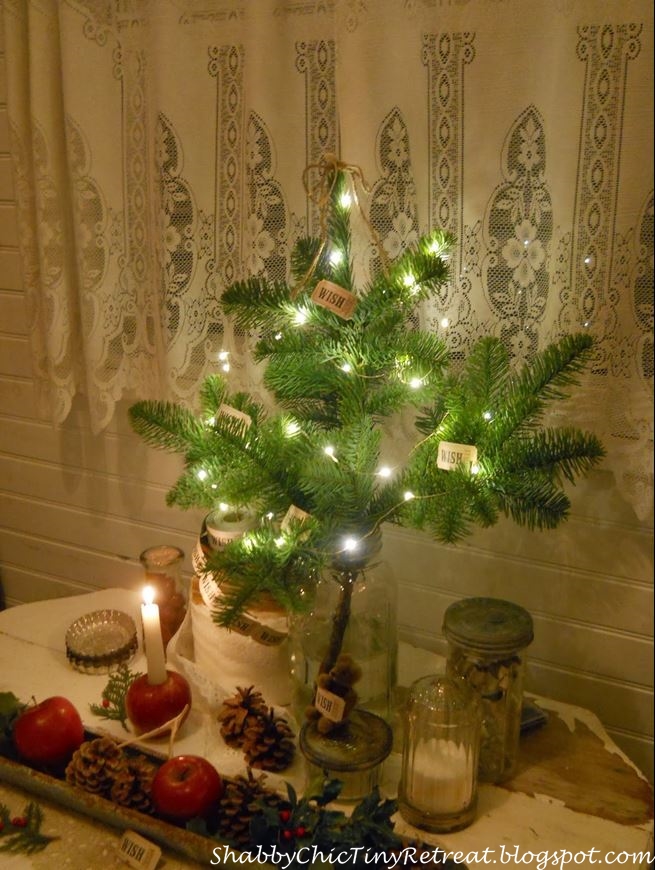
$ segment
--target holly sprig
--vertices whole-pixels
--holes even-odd
[[[127,723],[127,713],[125,703],[126,694],[132,682],[143,674],[139,672],[132,672],[127,664],[121,664],[118,669],[110,674],[108,682],[101,694],[101,704],[89,704],[90,709],[93,714],[105,719],[119,721],[125,730],[128,730]]]
[[[347,815],[342,810],[329,808],[328,804],[337,799],[343,784],[338,780],[322,781],[319,791],[310,791],[300,798],[290,783],[286,784],[287,800],[281,807],[273,808],[260,801],[259,806],[260,812],[253,817],[250,831],[252,843],[268,848],[275,846],[279,855],[284,855],[289,867],[296,868],[294,856],[302,846],[313,846],[324,852],[337,849],[342,850],[357,847],[388,851],[401,849],[403,844],[399,836],[395,834],[391,818],[397,808],[397,801],[390,799],[382,799],[377,786],[355,806],[351,814]]]
[[[33,801],[25,806],[22,815],[16,816],[12,814],[8,806],[0,803],[0,853],[17,853],[32,854],[43,850],[51,842],[59,838],[43,834],[41,830],[43,819],[43,813],[39,805]]]

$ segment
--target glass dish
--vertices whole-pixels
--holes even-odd
[[[74,621],[68,628],[65,641],[67,659],[76,670],[89,674],[109,673],[120,665],[129,661],[137,650],[138,643],[135,622],[129,615],[119,610],[105,609],[86,614]]]

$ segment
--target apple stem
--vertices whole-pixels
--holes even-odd
[[[160,726],[148,732],[138,735],[117,745],[119,749],[129,746],[149,738],[159,736],[170,730],[171,734],[169,744],[168,757],[172,757],[173,746],[175,738],[183,719],[189,710],[188,703],[179,714]]]

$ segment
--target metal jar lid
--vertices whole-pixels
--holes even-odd
[[[534,637],[533,622],[531,616],[525,609],[514,603],[500,599],[487,597],[476,597],[461,600],[450,605],[444,614],[443,631],[446,639],[453,644],[470,648],[479,652],[497,655],[509,655],[529,645]]]

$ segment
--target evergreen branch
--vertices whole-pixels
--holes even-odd
[[[605,454],[603,447],[595,436],[571,428],[543,430],[533,434],[529,439],[513,439],[506,443],[498,459],[503,471],[508,473],[538,471],[546,472],[552,477],[561,477],[574,484],[576,477],[586,474],[600,461]]]
[[[488,484],[494,492],[501,510],[515,522],[530,529],[554,529],[568,516],[570,508],[570,500],[550,479],[532,475],[499,476]]]
[[[132,405],[128,412],[131,425],[135,432],[142,437],[147,444],[170,452],[185,453],[189,446],[202,432],[202,423],[189,411],[177,405],[160,401],[142,401]]]
[[[568,388],[578,382],[578,377],[588,360],[593,341],[589,333],[577,333],[563,338],[534,357],[509,384],[502,407],[495,413],[493,429],[499,446],[516,431],[532,428],[537,424],[547,403],[565,398],[568,394]]]
[[[272,324],[285,323],[287,316],[286,312],[291,303],[291,294],[287,285],[277,282],[268,282],[262,277],[258,276],[234,283],[224,290],[221,300],[221,306],[226,314],[234,317],[236,325],[246,331],[255,328],[271,328]]]

